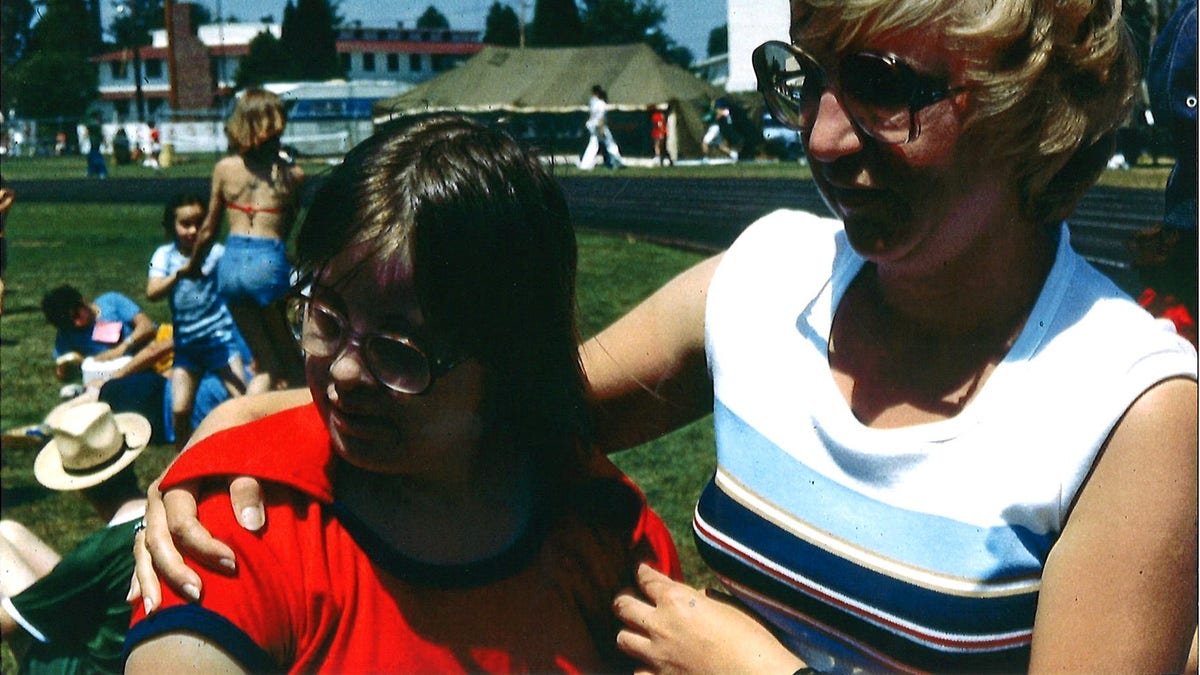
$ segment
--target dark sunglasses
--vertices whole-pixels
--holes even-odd
[[[345,317],[320,301],[303,295],[295,294],[288,298],[287,317],[293,333],[306,355],[321,358],[334,357],[342,353],[348,343],[357,343],[367,369],[377,381],[392,391],[412,395],[424,394],[435,381],[466,360],[465,357],[429,353],[409,337],[389,332],[354,333]]]
[[[916,140],[920,131],[916,112],[961,91],[964,87],[951,88],[943,81],[919,74],[893,54],[865,51],[847,55],[839,62],[835,80],[831,81],[824,68],[802,49],[780,41],[769,41],[754,49],[752,60],[759,89],[773,117],[782,124],[803,132],[810,130],[816,116],[820,99],[825,90],[832,87],[855,126],[870,137],[885,144],[902,144]]]

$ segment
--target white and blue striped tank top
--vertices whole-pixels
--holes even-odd
[[[714,387],[718,468],[694,511],[694,532],[703,557],[736,595],[761,614],[811,666],[823,671],[888,670],[1026,670],[1042,570],[1074,498],[1105,439],[1126,408],[1150,385],[1172,376],[1196,377],[1196,352],[1166,325],[1154,320],[1072,250],[1063,225],[1055,263],[1023,332],[975,397],[954,419],[896,429],[868,429],[853,416],[830,375],[827,348],[834,309],[864,261],[848,246],[839,221],[780,210],[752,225],[725,255],[710,284],[706,314],[706,346]]]

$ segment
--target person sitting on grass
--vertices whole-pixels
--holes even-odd
[[[174,364],[171,373],[173,427],[176,447],[181,450],[191,435],[194,400],[200,380],[205,373],[216,373],[232,397],[247,392],[247,384],[233,316],[218,293],[215,268],[224,251],[223,245],[215,243],[204,259],[194,255],[198,229],[205,218],[206,210],[203,200],[195,195],[179,194],[170,199],[164,209],[161,225],[170,243],[160,246],[151,257],[146,293],[150,300],[168,298],[174,323]],[[257,380],[265,386],[266,377]]]
[[[174,361],[173,324],[165,323],[160,325],[154,339],[103,381],[96,380],[83,388],[80,394],[58,405],[47,415],[46,420],[68,408],[98,401],[109,404],[114,412],[137,413],[150,421],[152,430],[151,444],[174,443],[173,394],[168,382]],[[200,379],[193,400],[190,422],[192,429],[200,424],[214,408],[231,397],[218,373],[206,372]],[[48,437],[48,429],[44,423],[5,431],[6,442],[29,443],[44,442]],[[249,349],[239,335],[235,333],[236,347],[245,363],[251,360]],[[245,366],[243,378],[251,382],[256,377],[251,367]]]
[[[42,299],[41,306],[47,321],[57,329],[53,354],[56,360],[55,375],[60,382],[72,379],[79,373],[83,361],[90,359],[88,370],[106,371],[110,374],[126,362],[117,360],[130,357],[154,338],[157,326],[136,303],[123,294],[112,292],[103,293],[92,301],[87,301],[78,289],[70,285],[61,285],[48,292]]]
[[[23,525],[11,520],[0,521],[0,631],[20,662],[21,672],[64,672],[117,673],[121,670],[121,651],[131,612],[126,596],[134,562],[128,553],[146,506],[145,494],[139,487],[133,464],[148,444],[151,434],[149,421],[137,414],[114,414],[105,403],[92,403],[67,409],[49,420],[53,438],[36,457],[33,473],[40,484],[54,491],[77,491],[106,523],[63,557]]]

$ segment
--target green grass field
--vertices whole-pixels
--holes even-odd
[[[160,241],[158,206],[58,205],[19,202],[19,195],[6,227],[9,244],[8,292],[0,328],[0,428],[39,422],[58,401],[59,384],[53,379],[51,353],[54,330],[41,317],[40,295],[57,284],[71,282],[87,295],[113,289],[134,298],[156,321],[169,319],[166,303],[144,301],[146,269],[150,255]],[[698,255],[615,237],[580,234],[579,301],[582,333],[590,336],[677,273],[700,259]],[[651,444],[621,454],[614,459],[635,478],[669,524],[679,544],[688,577],[700,584],[711,581],[693,547],[690,532],[691,509],[714,464],[712,432],[707,419]],[[31,469],[37,450],[6,448],[0,454],[2,460],[3,518],[22,521],[61,552],[70,549],[87,533],[103,525],[77,495],[47,491],[36,482]],[[163,470],[174,454],[172,446],[153,446],[137,461],[138,472],[145,484]],[[3,673],[15,672],[15,665],[7,646],[2,649]]]

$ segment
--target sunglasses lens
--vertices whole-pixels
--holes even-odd
[[[825,79],[819,66],[809,59],[794,52],[781,43],[768,43],[757,49],[753,60],[760,89],[772,114],[780,123],[798,129],[803,127],[814,106],[818,102],[825,85]]]
[[[866,131],[879,140],[889,143],[903,143],[909,139],[912,119],[911,104],[914,97],[915,77],[904,65],[883,56],[865,53],[848,56],[843,60],[839,74],[844,103],[852,116]]]
[[[425,354],[415,346],[405,341],[384,336],[376,336],[369,341],[366,352],[370,361],[370,366],[379,380],[388,387],[400,392],[414,394],[426,391],[431,381],[431,375],[429,361]]]

